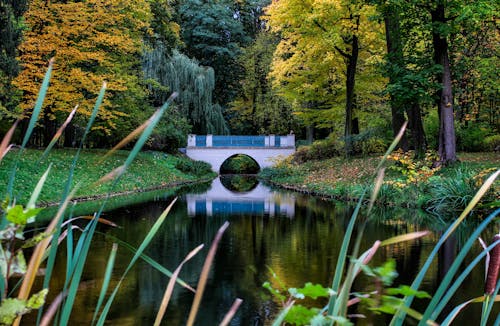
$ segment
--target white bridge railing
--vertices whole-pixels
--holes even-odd
[[[201,135],[189,134],[187,145],[189,147],[271,147],[286,148],[295,147],[295,134],[285,135],[287,136],[271,135],[247,136],[237,136],[233,135],[229,136],[211,135]]]

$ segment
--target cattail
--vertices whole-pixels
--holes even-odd
[[[497,243],[495,247],[490,251],[490,260],[488,268],[488,271],[485,284],[485,295],[492,295],[495,289],[498,278],[500,267],[500,243]],[[493,237],[493,243],[500,240],[500,234],[498,234]]]

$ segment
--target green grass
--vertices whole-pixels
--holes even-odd
[[[39,204],[55,203],[60,201],[62,194],[76,150],[70,149],[57,149],[52,151],[47,158],[39,162],[43,154],[43,150],[28,149],[21,155],[14,186],[14,196],[18,202],[23,203],[27,202],[38,180],[51,162],[52,166],[49,177],[39,197]],[[176,165],[180,162],[189,161],[189,159],[179,156],[169,155],[159,152],[141,152],[114,188],[114,193],[137,191],[166,187],[213,177],[213,174],[197,175],[185,173],[177,169]],[[81,154],[75,170],[74,185],[81,181],[82,185],[75,197],[93,198],[106,194],[110,189],[110,184],[93,185],[94,182],[125,162],[129,151],[118,151],[101,162],[106,152],[105,150],[85,150]],[[17,155],[17,150],[12,150],[0,164],[0,180],[8,180],[12,168],[14,159]],[[7,184],[2,184],[0,188],[0,197],[5,198]]]

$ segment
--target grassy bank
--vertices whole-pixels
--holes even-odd
[[[112,192],[116,194],[137,192],[175,186],[207,179],[213,178],[214,174],[202,166],[196,164],[184,157],[149,151],[139,153],[137,158],[123,176]],[[18,202],[23,203],[27,202],[37,182],[51,163],[52,165],[49,176],[39,198],[39,204],[44,205],[59,201],[66,182],[75,152],[71,149],[65,149],[53,150],[48,157],[40,161],[43,151],[30,149],[22,153],[16,175],[14,187],[14,196]],[[109,191],[110,184],[94,185],[94,182],[114,169],[123,164],[129,152],[125,151],[119,151],[104,159],[105,150],[87,150],[82,152],[76,167],[73,185],[81,182],[81,187],[75,197],[82,199],[97,199]],[[7,185],[14,161],[18,154],[18,150],[12,150],[0,164],[0,179],[6,182],[0,186],[0,198],[5,198]]]
[[[392,156],[386,171],[385,180],[377,200],[379,204],[409,207],[425,208],[438,213],[442,210],[451,207],[447,205],[443,206],[437,200],[448,201],[452,208],[459,210],[464,208],[467,201],[476,192],[485,176],[500,167],[500,155],[496,153],[459,153],[460,162],[452,166],[434,169],[424,161],[417,161],[397,153]],[[315,160],[295,164],[292,158],[282,161],[275,167],[263,170],[260,176],[271,183],[288,189],[341,200],[356,200],[366,186],[371,187],[376,167],[380,160],[379,156],[346,159],[339,157],[322,160]],[[488,205],[498,205],[499,191],[498,181],[485,199]]]

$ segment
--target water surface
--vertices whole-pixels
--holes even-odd
[[[224,187],[229,182],[216,179],[209,190],[203,193],[188,193],[179,199],[159,232],[146,251],[148,255],[172,272],[192,249],[201,244],[207,245],[197,256],[185,265],[179,277],[195,287],[209,246],[217,230],[227,220],[230,225],[220,243],[197,319],[196,325],[215,325],[220,322],[236,298],[243,298],[243,302],[231,325],[268,325],[279,309],[279,303],[272,299],[261,285],[266,281],[273,281],[272,270],[289,287],[302,287],[306,281],[330,286],[337,257],[352,210],[349,206],[294,193],[273,190],[259,183],[249,187],[247,181],[237,181],[247,185],[244,192],[237,193]],[[92,319],[112,242],[108,236],[113,236],[137,247],[158,217],[171,201],[172,197],[160,198],[155,201],[119,209],[107,213],[103,216],[118,224],[119,228],[100,226],[90,253],[84,278],[85,284],[78,296],[71,325],[88,325]],[[129,273],[118,294],[107,320],[113,325],[151,325],[156,316],[168,279],[148,264],[141,262]],[[389,259],[394,259],[399,276],[396,281],[401,284],[410,284],[432,249],[438,236],[431,235],[423,239],[381,248],[371,264],[377,266]],[[386,219],[382,214],[366,225],[361,250],[366,250],[377,240],[424,229],[416,223],[401,222],[401,219],[415,220],[416,213],[400,210],[386,213],[392,218]],[[177,286],[167,312],[165,325],[182,325],[186,322],[193,296],[190,291]],[[432,291],[439,283],[439,278],[453,260],[457,248],[451,240],[430,270],[423,283],[423,290]],[[454,298],[453,305],[482,294],[484,271],[477,269],[461,288],[461,295]],[[133,256],[127,249],[119,247],[113,286]],[[476,322],[480,312],[480,304],[467,309],[462,321]],[[362,278],[355,283],[356,290],[374,290],[373,282],[367,278]],[[385,325],[387,321],[383,316],[359,321],[357,324]],[[57,267],[59,275],[64,275],[64,256]],[[422,303],[416,302],[415,309],[420,310]]]

